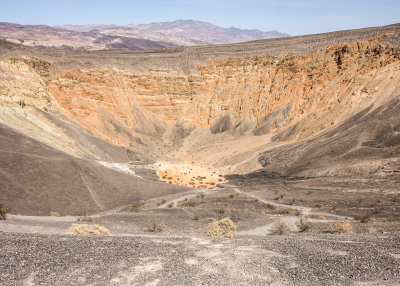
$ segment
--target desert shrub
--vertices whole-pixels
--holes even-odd
[[[310,218],[324,220],[326,219],[326,216],[322,215],[309,215]]]
[[[354,219],[358,220],[362,223],[368,223],[366,222],[370,221],[370,215],[366,214],[362,215],[358,215],[354,216]]]
[[[0,205],[0,220],[6,220],[7,218],[7,214],[9,210],[6,207],[1,204]]]
[[[77,211],[75,214],[75,216],[89,216],[90,214],[90,212],[86,210],[80,210],[82,211]]]
[[[143,202],[137,202],[133,204],[132,204],[129,211],[132,212],[138,212],[142,207],[143,209],[143,204],[144,206]]]
[[[110,233],[108,229],[103,226],[96,224],[72,224],[69,229],[69,232],[74,235],[93,235],[106,236],[110,235]]]
[[[305,232],[309,230],[312,226],[312,223],[307,221],[306,219],[300,218],[298,222],[296,224],[297,227],[299,228],[300,232]]]
[[[379,214],[384,210],[383,206],[379,205],[380,206],[375,206],[374,210],[373,211],[374,214]]]
[[[220,220],[223,218],[224,218],[225,214],[225,209],[223,208],[221,208],[216,211],[217,213],[217,219]]]
[[[238,223],[238,222],[240,219],[239,215],[235,214],[233,214],[232,216],[231,214],[230,220],[231,218],[232,222],[236,223],[234,224]]]
[[[166,199],[161,200],[158,204],[157,202],[157,206],[159,206],[166,203]]]
[[[197,207],[199,203],[198,204],[197,200],[193,199],[186,199],[183,201],[178,203],[178,207]]]
[[[291,232],[291,230],[289,226],[285,223],[279,220],[279,221],[276,222],[271,229],[271,234],[280,235],[286,234]]]
[[[390,200],[390,201],[395,203],[399,202],[400,198],[399,200],[399,197],[392,197]]]
[[[174,205],[174,203],[172,202],[168,204],[168,208],[172,208]]]
[[[198,219],[199,221],[200,217],[197,213],[196,215],[194,215],[192,219],[197,221]]]
[[[291,208],[285,208],[281,210],[280,209],[279,214],[289,214],[294,210]]]
[[[294,213],[294,215],[299,217],[302,216],[302,212],[301,211],[296,209]]]
[[[53,211],[50,213],[51,216],[60,217],[61,215],[59,212]]]
[[[211,237],[220,237],[231,238],[235,236],[236,236],[236,227],[234,222],[229,218],[224,218],[220,220],[218,220],[213,222],[208,225],[208,235]]]
[[[154,220],[149,221],[144,224],[145,228],[146,231],[151,232],[162,232],[164,227],[163,223],[160,221],[156,219],[152,219]]]
[[[265,207],[271,210],[277,209],[275,208],[277,207],[271,204],[267,203],[263,205],[265,206]]]
[[[332,229],[334,232],[343,233],[349,233],[353,232],[353,227],[351,223],[347,221],[338,221],[340,222],[335,222],[331,224]]]

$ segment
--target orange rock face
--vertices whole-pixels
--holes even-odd
[[[154,72],[136,74],[112,70],[90,71],[57,71],[44,76],[50,92],[67,114],[74,117],[89,130],[113,143],[128,146],[137,134],[159,135],[179,119],[183,125],[206,128],[211,126],[222,116],[229,115],[233,125],[247,119],[256,129],[255,133],[264,134],[296,125],[296,131],[286,138],[304,138],[341,120],[347,115],[375,102],[375,96],[371,96],[371,91],[388,88],[389,81],[394,81],[399,78],[399,51],[387,48],[377,38],[369,41],[331,47],[326,50],[316,52],[310,55],[294,55],[224,58],[213,58],[206,64],[194,64],[194,69],[187,75],[161,74]]]

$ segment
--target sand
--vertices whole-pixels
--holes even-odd
[[[211,189],[215,188],[217,184],[223,183],[227,182],[223,175],[209,169],[189,164],[174,164],[166,162],[157,162],[158,168],[157,174],[160,180],[173,184],[187,186],[195,188],[204,188]]]

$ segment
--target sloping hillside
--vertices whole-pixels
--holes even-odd
[[[390,185],[398,173],[398,108],[400,73],[399,44],[400,24],[389,26],[316,35],[250,42],[240,44],[170,49],[144,52],[122,51],[85,52],[34,48],[0,41],[0,120],[4,137],[1,156],[4,193],[1,200],[7,201],[16,212],[31,213],[45,213],[51,210],[52,202],[58,201],[58,208],[67,211],[76,211],[80,209],[103,210],[146,197],[159,196],[181,190],[179,186],[147,180],[160,175],[160,180],[183,185],[190,166],[202,168],[209,175],[247,174],[256,171],[267,176],[271,173],[289,177],[339,177],[347,174],[365,178],[381,177]],[[129,175],[99,165],[96,161],[124,163]],[[151,171],[149,177],[141,179],[133,175],[139,164]],[[42,193],[47,198],[24,205],[27,195],[39,198]],[[185,170],[171,178],[166,175],[170,170]],[[91,192],[94,188],[99,198],[97,204]],[[68,181],[57,185],[66,172]],[[68,196],[65,202],[56,198]],[[212,185],[198,183],[208,189]]]

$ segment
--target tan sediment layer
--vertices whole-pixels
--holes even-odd
[[[188,164],[174,164],[163,162],[158,162],[159,168],[157,172],[158,177],[163,181],[173,184],[181,185],[196,188],[207,188],[211,189],[216,187],[216,185],[221,183],[228,182],[222,175],[215,171],[210,170],[201,167]]]

